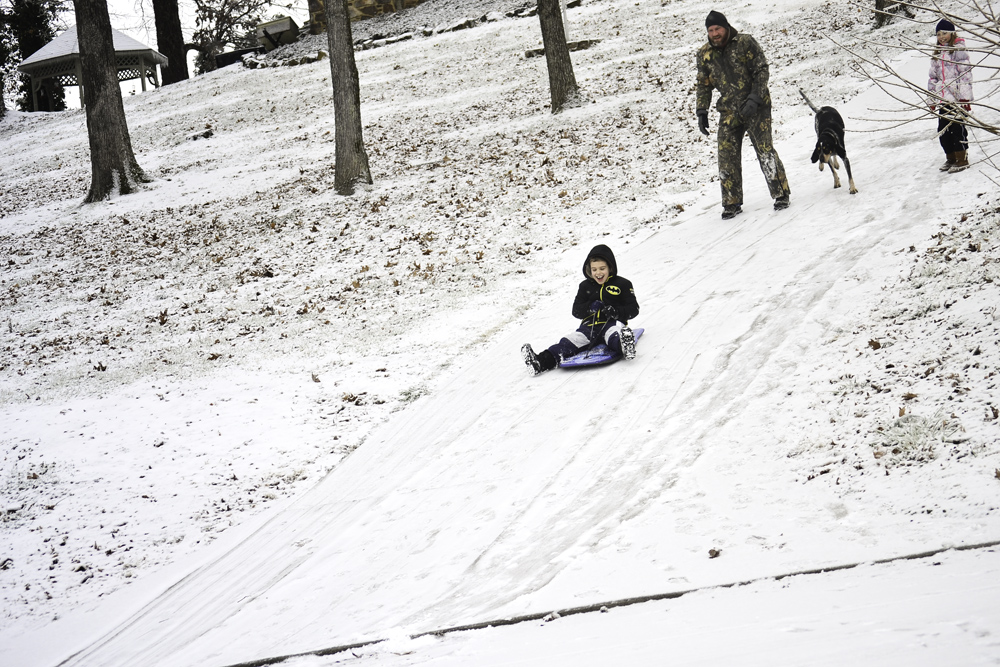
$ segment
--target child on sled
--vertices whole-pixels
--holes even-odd
[[[581,282],[572,309],[572,315],[582,321],[578,329],[537,355],[528,343],[521,348],[524,360],[531,374],[536,375],[555,368],[562,360],[603,341],[613,351],[621,354],[626,359],[633,359],[635,355],[635,336],[627,325],[629,320],[637,316],[639,309],[631,282],[617,274],[617,264],[613,253],[607,245],[597,245],[588,254],[583,266],[585,280]]]

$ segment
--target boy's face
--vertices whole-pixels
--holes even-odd
[[[610,270],[607,262],[599,259],[592,259],[590,262],[590,275],[599,285],[603,285],[605,281],[609,278]]]

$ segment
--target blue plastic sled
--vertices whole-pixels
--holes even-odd
[[[622,357],[621,353],[613,352],[606,345],[602,343],[563,360],[560,364],[560,368],[577,368],[610,364],[619,361]],[[644,328],[638,328],[633,330],[634,335],[637,342],[644,332]]]

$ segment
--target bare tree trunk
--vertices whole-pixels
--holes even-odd
[[[875,17],[875,28],[877,29],[885,26],[892,20],[894,15],[903,14],[907,17],[913,19],[914,15],[906,5],[898,0],[875,0],[875,7],[874,11]]]
[[[559,0],[538,0],[537,5],[549,78],[552,113],[557,113],[577,100],[579,91],[574,74],[561,14]]]
[[[350,23],[347,10],[347,0],[326,0],[327,31],[330,54],[335,120],[335,190],[342,195],[351,195],[358,183],[372,183],[367,154],[364,146],[360,107],[360,91],[359,76],[356,65]]]
[[[157,40],[157,50],[169,59],[166,67],[162,68],[162,84],[166,85],[189,79],[186,58],[186,53],[179,15],[178,4],[177,0],[152,0],[155,21]]]
[[[4,76],[1,72],[6,72],[8,64],[10,61],[14,44],[14,36],[9,26],[10,17],[6,7],[0,5],[0,119],[4,118],[7,110],[2,92],[4,84]]]
[[[116,67],[112,33],[106,0],[74,0],[81,63],[88,134],[91,152],[92,178],[90,191],[85,201],[89,203],[105,199],[116,194],[126,194],[135,191],[139,184],[148,180],[139,166],[133,152],[125,116]]]

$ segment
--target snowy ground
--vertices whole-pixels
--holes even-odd
[[[282,663],[287,667],[326,667],[337,665],[409,666],[414,665],[570,665],[582,667],[612,664],[641,665],[673,664],[700,665],[736,664],[749,666],[781,664],[836,666],[857,663],[887,667],[921,665],[996,665],[997,652],[995,597],[998,591],[998,559],[995,553],[949,553],[927,560],[868,566],[844,572],[756,582],[735,588],[708,589],[673,600],[652,602],[581,615],[552,617],[514,625],[416,638],[390,637],[385,642],[351,649],[331,656],[293,658]]]
[[[554,117],[548,113],[544,60],[521,57],[540,42],[537,19],[509,20],[358,53],[373,188],[346,199],[332,194],[333,129],[327,64],[252,70],[234,67],[125,101],[138,161],[155,179],[142,193],[82,208],[90,174],[83,112],[10,116],[0,126],[0,421],[3,425],[0,664],[48,665],[86,647],[72,664],[222,664],[632,596],[703,587],[1000,539],[999,240],[997,188],[978,170],[942,177],[931,121],[847,137],[860,193],[852,198],[809,164],[813,121],[796,90],[839,107],[853,130],[884,105],[824,33],[848,43],[871,35],[866,14],[845,3],[782,0],[723,10],[763,45],[770,58],[776,142],[790,175],[793,207],[775,215],[754,162],[745,162],[747,212],[732,223],[720,222],[713,142],[702,138],[694,124],[692,55],[704,38],[702,4],[599,0],[570,11],[574,35],[603,41],[573,60],[589,104]],[[649,638],[664,612],[675,617],[667,636],[740,637],[770,665],[789,642],[754,640],[734,610],[761,608],[760,627],[785,626],[784,604],[829,599],[838,612],[804,611],[805,621],[849,659],[884,665],[852,619],[880,599],[913,633],[885,631],[887,652],[919,637],[937,652],[962,642],[970,665],[998,657],[994,550],[916,561],[744,589],[714,589],[695,598],[545,624],[553,642],[516,627],[417,643],[412,658],[377,649],[364,655],[387,664],[565,662],[568,657],[503,653],[510,642],[561,643],[592,636],[595,656],[616,646],[592,625],[613,618]],[[568,309],[587,248],[609,242],[637,289],[646,331],[636,361],[589,374],[558,371],[529,381],[516,352],[523,341],[546,345],[573,325]],[[967,607],[911,595],[912,577]],[[919,78],[926,63],[903,56],[898,63]],[[934,632],[941,622],[970,632]]]

